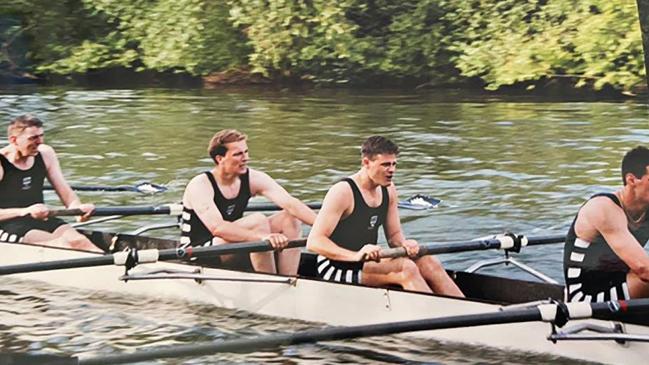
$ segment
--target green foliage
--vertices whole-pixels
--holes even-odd
[[[451,43],[451,50],[455,51],[454,63],[465,77],[479,77],[484,80],[488,89],[497,89],[501,86],[547,78],[566,76],[577,79],[576,86],[592,85],[597,90],[608,84],[620,89],[629,89],[642,82],[644,73],[641,38],[635,1],[629,0],[618,1],[596,0],[573,2],[574,1],[511,0],[491,1],[478,1],[456,2],[455,10],[444,17],[452,23],[453,34],[463,34]]]
[[[399,82],[436,84],[479,79],[489,90],[522,83],[533,87],[543,80],[566,78],[579,87],[599,89],[609,85],[620,90],[630,90],[644,82],[642,43],[635,0],[526,0],[417,0],[402,2],[387,0],[121,0],[16,0],[0,9],[0,70],[29,69],[44,73],[69,74],[118,67],[165,72],[170,71],[201,75],[232,69],[247,69],[274,79],[283,78],[311,80],[315,82]]]
[[[259,72],[266,76],[280,75],[285,77],[300,76],[304,78],[344,78],[346,66],[363,60],[358,50],[359,45],[353,35],[356,26],[346,19],[345,14],[352,1],[348,0],[335,1],[319,0],[306,1],[272,0],[263,1],[255,0],[227,0],[230,10],[231,21],[246,35],[252,51],[249,55],[249,62],[253,72]]]

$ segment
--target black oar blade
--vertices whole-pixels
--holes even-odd
[[[159,193],[167,191],[167,187],[160,185],[152,183],[147,182],[143,182],[136,185],[135,186],[135,190],[138,192],[145,194],[152,194]]]
[[[441,202],[441,200],[427,195],[417,194],[405,200],[399,202],[399,207],[401,208],[415,210],[426,210],[436,208]]]
[[[148,182],[143,182],[133,186],[89,186],[71,185],[71,188],[76,191],[97,192],[136,192],[144,194],[154,194],[163,192],[167,191],[167,187],[160,185]],[[47,186],[47,185],[42,188],[45,190],[54,190],[53,186]]]

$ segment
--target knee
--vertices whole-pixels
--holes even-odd
[[[404,258],[401,266],[402,270],[401,269],[402,276],[405,281],[410,281],[416,278],[421,276],[419,269],[417,265],[413,260],[407,259]]]
[[[421,258],[420,258],[417,263],[420,268],[434,272],[446,271],[445,270],[443,266],[443,265],[439,259],[433,256],[425,256]]]
[[[77,249],[92,250],[96,249],[95,245],[91,242],[83,235],[76,233],[78,234],[73,234],[65,236],[65,241],[66,245],[72,248]]]
[[[263,233],[269,233],[271,232],[270,223],[269,219],[264,214],[260,213],[255,213],[251,214],[249,219],[251,219],[256,230]]]
[[[278,231],[285,232],[298,232],[301,228],[301,221],[292,215],[288,211],[284,210],[273,217],[274,223],[270,225],[275,227],[274,229]]]

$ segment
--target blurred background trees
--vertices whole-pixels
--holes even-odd
[[[332,85],[433,87],[451,85],[470,85],[495,90],[513,86],[533,89],[554,81],[589,90],[608,88],[625,91],[646,87],[641,35],[635,0],[583,0],[469,0],[465,1],[419,0],[400,2],[385,0],[227,0],[220,1],[203,0],[16,0],[0,6],[0,74],[9,77],[52,77],[122,69],[138,72],[172,73],[200,77],[232,71],[276,81],[307,82]]]

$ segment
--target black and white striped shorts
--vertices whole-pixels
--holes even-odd
[[[602,302],[612,300],[626,300],[630,299],[627,281],[626,283],[627,273],[623,272],[582,272],[575,276],[575,267],[571,273],[569,268],[566,282],[565,297],[566,301],[571,302]]]
[[[32,230],[40,230],[52,233],[61,226],[66,224],[66,222],[58,218],[54,217],[43,220],[35,219],[30,216],[20,217],[0,222],[0,241],[13,243],[17,242],[21,242],[26,233]]]
[[[317,255],[317,276],[325,280],[346,283],[360,284],[362,278],[363,262],[344,262],[331,260],[321,255]]]

